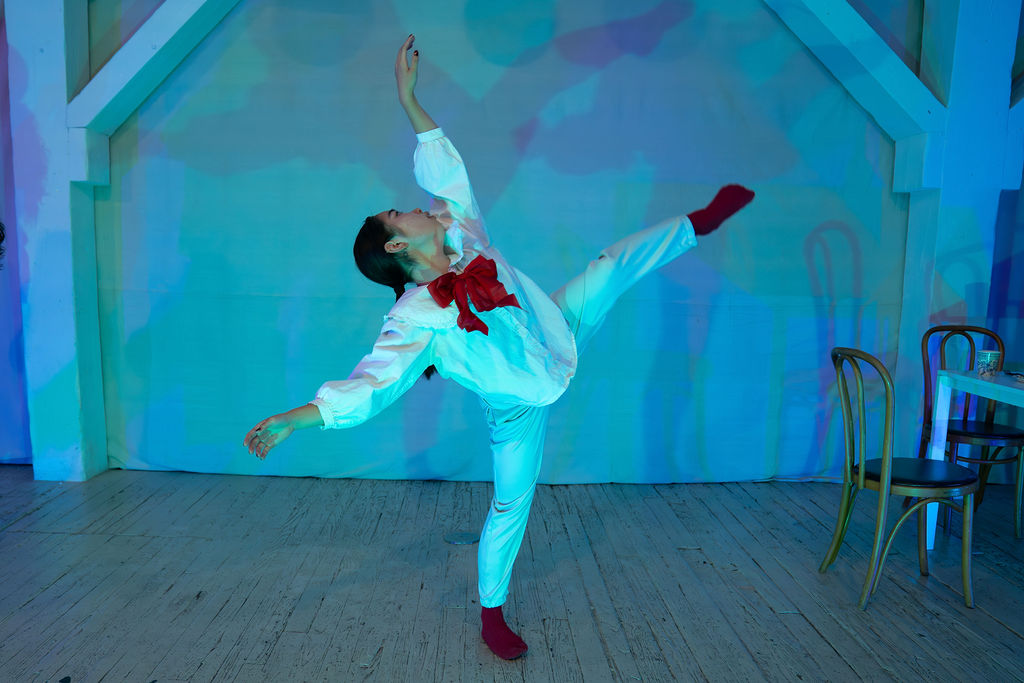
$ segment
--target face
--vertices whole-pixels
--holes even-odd
[[[379,213],[377,217],[394,230],[396,234],[390,243],[401,243],[422,250],[425,246],[435,244],[443,240],[445,229],[442,223],[434,216],[417,208],[410,212],[403,213],[393,209]]]

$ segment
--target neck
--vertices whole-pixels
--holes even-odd
[[[411,269],[410,275],[417,284],[425,284],[448,272],[450,265],[450,260],[448,256],[448,251],[443,245],[439,245],[429,253],[413,251],[410,255],[415,265]]]

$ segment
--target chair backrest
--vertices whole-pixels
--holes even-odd
[[[894,392],[892,379],[884,364],[872,355],[860,350],[846,347],[837,347],[832,350],[831,355],[835,369],[844,425],[844,478],[848,481],[854,478],[853,471],[856,465],[856,478],[858,487],[864,489],[865,471],[863,464],[867,458],[867,442],[869,418],[867,413],[865,385],[862,366],[870,366],[877,374],[884,391],[884,415],[881,431],[881,450],[876,456],[882,458],[881,483],[884,494],[888,494],[893,442]],[[848,377],[852,377],[856,389],[855,396],[851,396]]]
[[[1000,353],[997,370],[1002,369],[1005,348],[1002,338],[995,332],[983,327],[963,325],[938,325],[927,330],[923,335],[921,345],[924,376],[924,406],[923,425],[930,425],[932,416],[935,374],[937,370],[951,369],[965,371],[973,371],[976,367],[976,355],[979,348],[976,340],[982,340],[982,349],[994,346]],[[963,411],[963,419],[967,420],[970,410],[970,397],[964,400]],[[933,352],[938,354],[938,367],[933,371],[932,364]],[[994,404],[988,404],[988,413],[994,412]],[[967,353],[954,354],[950,352],[959,349]],[[950,349],[950,343],[954,341],[958,342]]]

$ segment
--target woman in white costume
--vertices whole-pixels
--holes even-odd
[[[511,660],[524,654],[528,646],[505,623],[501,608],[507,597],[512,567],[520,546],[541,465],[548,407],[564,392],[576,370],[577,350],[584,347],[618,297],[643,276],[696,245],[696,235],[706,235],[753,199],[753,192],[736,184],[724,187],[707,208],[668,220],[626,238],[607,249],[579,275],[549,297],[531,279],[507,263],[491,242],[473,195],[463,161],[448,138],[419,104],[414,94],[419,56],[409,35],[398,52],[395,68],[399,99],[418,138],[413,168],[418,184],[432,196],[430,211],[401,212],[392,209],[367,218],[354,243],[357,267],[368,278],[395,290],[397,301],[387,315],[376,343],[347,379],[323,383],[312,402],[261,421],[245,436],[244,445],[261,459],[299,428],[348,428],[366,421],[400,397],[421,375],[435,372],[479,394],[488,421],[494,468],[494,496],[479,542],[478,573],[483,639],[497,656]]]

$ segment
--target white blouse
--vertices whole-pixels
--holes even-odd
[[[418,184],[433,197],[430,212],[446,225],[445,244],[452,250],[450,271],[460,272],[480,253],[497,263],[498,277],[509,293],[516,295],[521,308],[504,307],[475,312],[489,328],[488,334],[467,331],[455,325],[459,313],[454,302],[443,309],[434,301],[424,284],[407,290],[385,317],[381,332],[371,352],[363,358],[346,380],[324,382],[311,403],[318,407],[326,428],[350,428],[373,417],[407,391],[428,366],[435,365],[440,376],[454,380],[496,408],[517,405],[541,406],[554,402],[565,390],[575,372],[577,360],[575,341],[558,307],[531,279],[508,264],[490,241],[471,188],[462,158],[440,128],[417,134],[418,143],[414,155],[414,173]]]

